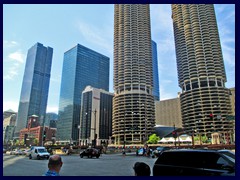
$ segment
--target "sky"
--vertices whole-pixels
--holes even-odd
[[[53,112],[58,113],[63,57],[64,53],[79,43],[110,58],[110,66],[109,91],[113,93],[113,47],[114,15],[114,4],[66,4],[62,5],[54,4],[39,5],[29,4],[4,4],[3,7],[3,111],[11,109],[16,112],[18,111],[22,83],[28,49],[38,42],[53,48],[53,54],[51,74],[47,110],[47,112]],[[160,100],[175,98],[181,90],[178,86],[177,70],[176,61],[175,48],[171,15],[171,4],[150,4],[151,30],[152,39],[157,43],[160,95]],[[227,78],[226,88],[230,88],[235,87],[235,4],[215,4],[215,10],[219,32],[225,67]]]

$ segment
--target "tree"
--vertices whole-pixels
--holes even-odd
[[[37,145],[38,145],[39,141],[36,137],[34,140],[34,144]]]
[[[207,143],[208,141],[208,137],[206,135],[201,137],[203,143]]]
[[[147,143],[152,144],[157,144],[160,139],[160,137],[155,134],[153,134],[149,136],[149,141],[148,139]]]

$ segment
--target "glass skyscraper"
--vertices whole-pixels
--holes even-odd
[[[153,128],[155,124],[155,113],[153,91],[153,76],[152,53],[150,19],[150,10],[148,4],[115,4],[114,9],[114,91],[115,95],[113,99],[113,136],[116,145],[121,144],[134,144],[146,142],[148,136],[153,133]]]
[[[51,47],[44,47],[42,43],[37,43],[28,50],[22,86],[19,106],[16,124],[15,136],[19,136],[20,130],[27,127],[27,121],[29,116],[36,115],[40,117],[40,123],[44,123],[43,122],[46,112],[47,104],[51,70],[53,50]]]
[[[155,43],[152,39],[152,59],[153,63],[152,61],[153,67],[153,93],[154,99],[155,101],[159,101],[160,100],[159,89],[159,83],[158,68],[157,50],[157,46],[156,41]]]
[[[183,90],[180,96],[183,126],[186,132],[192,134],[205,135],[210,138],[213,133],[217,133],[221,136],[230,136],[229,132],[232,132],[231,122],[227,120],[227,116],[231,114],[231,108],[230,104],[229,91],[225,86],[227,80],[225,72],[223,59],[220,41],[214,8],[213,4],[172,4],[172,13],[176,51],[179,87]]]
[[[61,88],[60,92],[59,113],[58,112],[59,118],[57,124],[57,141],[68,142],[78,142],[79,136],[79,126],[80,120],[81,100],[82,92],[86,86],[90,86],[108,91],[109,91],[109,63],[110,59],[107,57],[90,49],[79,44],[64,53],[64,57],[62,73]]]

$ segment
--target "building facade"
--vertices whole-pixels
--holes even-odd
[[[51,126],[51,123],[53,126],[54,122],[56,127],[56,123],[58,119],[58,114],[54,113],[50,112],[52,113],[48,112],[50,113],[46,113],[46,115],[44,125],[47,126]]]
[[[83,92],[82,93],[81,113],[80,124],[80,130],[79,143],[82,145],[100,145],[106,143],[108,143],[109,137],[113,136],[112,135],[112,106],[113,94],[101,89],[97,89],[90,86],[87,86]]]
[[[25,68],[21,92],[19,106],[17,119],[16,123],[15,136],[19,136],[20,129],[26,128],[28,120],[28,117],[34,114],[41,117],[41,123],[43,123],[46,112],[47,103],[48,97],[49,86],[52,61],[53,49],[50,47],[44,47],[41,43],[37,43],[32,47],[28,51]]]
[[[35,115],[31,115],[33,116],[29,116],[27,128],[21,129],[19,139],[20,141],[24,141],[24,144],[27,146],[42,146],[46,143],[50,141],[53,145],[56,141],[56,128],[52,128],[45,126],[41,126],[39,121],[39,117]]]
[[[153,91],[154,101],[158,101],[160,100],[159,85],[159,80],[158,67],[157,46],[156,41],[155,43],[152,39],[152,59],[153,63],[152,61],[153,65]]]
[[[16,120],[17,113],[12,111],[8,112],[10,111],[6,111],[2,114],[5,114],[5,117],[3,121],[3,143],[4,145],[9,144],[11,144],[12,141],[14,136],[14,132]]]
[[[232,115],[235,116],[235,87],[233,88],[229,88],[230,92],[230,96],[232,111]]]
[[[90,49],[79,44],[64,53],[64,59],[63,64],[61,85],[60,96],[59,109],[57,127],[58,128],[57,135],[57,141],[61,142],[65,142],[78,143],[79,137],[79,130],[81,103],[81,98],[82,92],[88,85],[108,91],[109,89],[109,63],[110,59],[107,57]]]
[[[122,145],[136,143],[142,143],[146,141],[149,134],[153,133],[153,128],[155,124],[155,117],[154,98],[152,93],[153,89],[152,47],[151,42],[150,14],[149,4],[115,4],[114,9],[114,88],[113,111],[113,133],[114,143],[117,145],[121,144]]]
[[[174,99],[169,99],[160,101],[156,101],[155,104],[156,123],[156,125],[158,125],[172,127],[175,125],[176,128],[181,128],[182,126],[181,107],[180,102],[180,98],[172,98]]]
[[[179,86],[182,90],[180,97],[183,128],[188,133],[192,133],[200,135],[205,135],[211,138],[211,134],[216,133],[220,136],[225,136],[227,132],[229,136],[232,132],[232,126],[226,118],[229,114],[232,114],[229,95],[229,91],[225,86],[226,80],[227,82],[225,71],[217,24],[215,15],[214,6],[211,4],[172,4],[172,14],[177,61],[178,77]]]

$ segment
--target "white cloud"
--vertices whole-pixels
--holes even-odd
[[[58,106],[47,106],[47,112],[53,112],[58,114]]]
[[[19,102],[15,101],[3,101],[3,111],[6,111],[10,109],[14,111],[14,112],[18,112],[18,108]]]
[[[9,58],[12,60],[16,61],[20,63],[24,63],[24,54],[20,51],[22,50],[19,50],[15,52],[8,55],[8,59]]]
[[[7,73],[3,75],[3,79],[6,80],[13,80],[18,74],[19,68],[19,64],[18,63],[14,63],[8,70],[6,70]]]
[[[19,44],[15,41],[11,41],[5,40],[3,42],[3,48],[11,48],[16,46]]]

